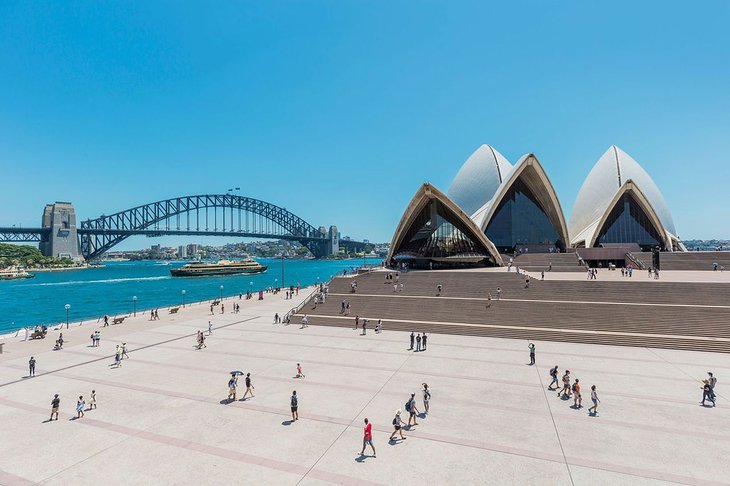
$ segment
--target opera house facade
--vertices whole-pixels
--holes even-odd
[[[502,265],[508,256],[527,252],[536,253],[578,251],[582,248],[612,247],[635,251],[687,251],[678,237],[667,205],[658,187],[644,169],[632,157],[613,145],[599,158],[580,189],[568,224],[555,190],[544,168],[534,154],[526,154],[513,165],[493,147],[483,144],[463,164],[445,194],[427,182],[418,189],[403,215],[392,239],[388,259],[391,264],[406,262],[417,267],[451,267],[481,265]]]

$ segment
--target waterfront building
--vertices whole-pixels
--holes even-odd
[[[187,246],[185,245],[180,245],[179,247],[178,245],[178,250],[177,254],[178,258],[187,258],[188,255],[187,250]]]
[[[668,251],[687,251],[676,234],[672,218],[661,192],[646,171],[632,158],[616,146],[611,146],[597,162],[581,187],[568,225],[555,188],[537,157],[531,153],[523,155],[514,166],[491,145],[482,145],[464,162],[445,194],[429,184],[422,185],[407,207],[393,237],[388,255],[390,261],[407,261],[417,266],[500,265],[503,260],[500,254],[545,253],[560,253],[581,248],[613,247],[618,253],[655,250]],[[589,260],[592,253],[585,251]],[[607,258],[596,253],[596,258]]]
[[[471,265],[501,265],[502,261],[498,251],[481,230],[464,211],[443,193],[429,183],[425,183],[417,191],[403,215],[393,237],[387,259],[391,262],[408,262],[411,266],[422,267],[449,267]]]
[[[687,251],[676,235],[673,219],[661,192],[647,172],[630,156],[614,145],[609,148],[596,163],[580,189],[570,219],[571,244],[575,247],[596,247],[608,244],[638,244],[644,251],[657,247],[664,251]]]

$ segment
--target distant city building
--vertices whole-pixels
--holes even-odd
[[[190,256],[194,256],[198,255],[201,251],[201,249],[200,245],[196,244],[188,244],[187,247],[187,255]]]
[[[187,250],[187,246],[183,245],[178,246],[178,250],[177,254],[178,258],[187,258],[188,254]]]

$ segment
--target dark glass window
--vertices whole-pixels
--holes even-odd
[[[611,211],[604,225],[600,230],[596,242],[597,246],[603,243],[638,243],[645,251],[657,246],[663,248],[663,239],[646,214],[635,199],[630,193],[626,193]]]
[[[553,245],[560,250],[564,249],[564,243],[560,237],[560,233],[556,229],[530,189],[522,180],[518,179],[500,203],[486,229],[486,236],[493,242],[500,252],[511,252],[522,246],[528,247],[532,245]]]
[[[485,259],[488,255],[488,251],[479,243],[469,236],[470,231],[459,221],[448,212],[442,203],[433,199],[419,214],[413,221],[396,253],[401,254],[409,254],[415,257],[422,258],[437,257],[441,258],[462,255],[482,255]]]

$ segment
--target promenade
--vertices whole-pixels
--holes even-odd
[[[387,330],[362,336],[352,328],[317,326],[315,317],[305,330],[296,325],[273,324],[274,313],[284,314],[311,291],[304,288],[294,300],[267,294],[264,301],[225,299],[226,313],[210,316],[208,305],[190,306],[173,315],[161,312],[159,322],[140,316],[103,329],[95,323],[63,331],[66,342],[62,351],[50,351],[59,331],[52,331],[45,340],[28,342],[8,341],[0,358],[0,485],[59,484],[265,484],[270,485],[381,484],[536,484],[543,485],[730,484],[730,406],[724,389],[730,381],[730,359],[726,354],[537,341],[537,366],[528,366],[527,340],[430,334],[427,352],[408,352],[408,333]],[[403,409],[410,393],[416,393],[418,409],[423,412],[420,388],[425,381],[432,390],[431,413],[418,418],[419,425],[403,432],[407,440],[388,443],[395,409]],[[547,391],[549,368],[557,364],[583,384],[583,410]],[[256,398],[227,403],[227,379],[231,370],[251,372]],[[717,408],[701,407],[701,381],[712,370],[718,378]],[[372,422],[377,457],[361,456],[363,418]],[[99,408],[74,421],[77,396],[87,396],[95,388]],[[119,369],[111,367],[115,346],[126,341],[130,356]],[[195,332],[206,329],[209,318],[215,326],[205,349],[195,350]],[[597,417],[587,415],[591,385],[596,383],[601,403]],[[300,420],[292,423],[288,401],[293,389],[299,397]],[[60,420],[47,423],[54,393],[61,395]],[[29,355],[37,358],[36,378],[26,378]],[[98,328],[102,333],[101,347],[90,347],[89,335]],[[294,379],[297,361],[302,364],[306,379]],[[233,315],[233,302],[241,303],[241,312]],[[237,397],[242,397],[245,389],[241,378]]]

